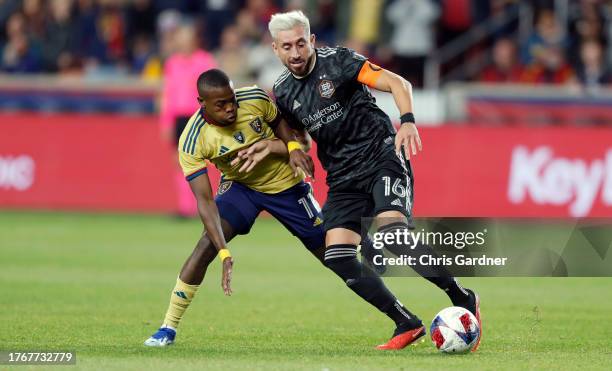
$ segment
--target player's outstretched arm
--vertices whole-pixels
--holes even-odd
[[[232,160],[231,165],[234,166],[242,162],[239,172],[250,172],[259,163],[269,155],[283,156],[283,157],[288,158],[288,148],[282,140],[278,139],[260,140],[249,147],[239,151],[234,159]],[[311,138],[305,130],[300,131],[293,129],[296,136],[301,145],[304,152],[308,152],[311,147]]]
[[[283,141],[286,146],[289,153],[289,163],[294,171],[294,175],[298,176],[298,169],[302,169],[307,177],[314,177],[314,163],[311,157],[306,152],[302,146],[301,142],[295,132],[281,115],[278,115],[275,121],[269,125],[273,128],[275,136]],[[310,137],[306,135],[302,135],[302,140],[307,141]]]
[[[413,104],[412,87],[410,83],[402,77],[392,72],[377,66],[367,60],[362,67],[357,78],[358,81],[370,87],[381,91],[390,92],[393,96],[397,107],[400,113],[401,126],[396,135],[395,144],[396,150],[399,154],[403,146],[405,150],[405,155],[409,160],[411,152],[415,156],[417,151],[422,151],[422,146],[418,131],[416,127],[413,112]]]
[[[233,267],[233,260],[226,246],[226,242],[222,230],[220,218],[216,204],[214,200],[213,193],[208,174],[205,173],[189,181],[190,186],[196,198],[199,215],[206,229],[206,231],[211,241],[217,250],[222,261],[223,266],[222,279],[221,285],[224,292],[228,296],[232,294],[231,285],[231,279]]]
[[[240,150],[230,164],[234,166],[242,162],[239,172],[250,172],[257,164],[270,155],[278,155],[280,156],[287,155],[287,149],[284,143],[278,139],[274,139],[270,140],[261,140],[244,149]]]

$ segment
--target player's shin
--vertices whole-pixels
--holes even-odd
[[[462,287],[445,267],[441,265],[428,265],[416,264],[411,266],[417,273],[444,291],[455,305],[464,306],[470,298],[469,293]],[[403,244],[395,243],[386,244],[385,248],[397,256],[406,255],[414,257],[416,262],[420,262],[420,256],[427,255],[434,257],[438,256],[431,246],[422,243],[416,240],[416,245],[414,249],[410,248]],[[403,231],[409,229],[407,224],[400,222],[395,222],[379,228],[378,232],[386,234],[399,235],[403,235]]]
[[[374,263],[378,257],[378,259],[383,258],[382,252],[378,249],[374,248],[373,242],[369,234],[365,233],[361,235],[361,252],[363,257],[362,261],[368,264],[377,274],[382,275],[386,272],[386,265],[376,264]]]
[[[165,316],[163,327],[169,327],[175,330],[178,326],[184,313],[190,304],[195,294],[199,287],[199,285],[190,285],[185,283],[178,277],[176,284],[172,291],[169,306]]]
[[[384,313],[390,318],[399,326],[410,328],[416,328],[422,326],[421,321],[404,307],[386,287],[381,279],[367,267],[361,264],[357,258],[357,250],[355,245],[345,244],[330,245],[326,250],[324,262],[326,266],[337,275],[344,280],[348,287],[358,295]]]

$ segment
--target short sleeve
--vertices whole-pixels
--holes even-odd
[[[237,103],[247,105],[251,113],[263,116],[264,121],[269,122],[273,122],[276,118],[278,114],[278,109],[266,91],[256,86],[247,88],[243,88],[236,91]]]
[[[265,100],[267,101],[262,101],[262,108],[264,119],[265,121],[269,123],[274,122],[274,121],[277,117],[279,112],[278,111],[276,104],[270,100]]]
[[[342,69],[342,76],[345,81],[351,81],[356,80],[359,73],[362,67],[367,60],[367,58],[351,49],[340,47],[337,53],[338,64]]]
[[[201,175],[207,173],[207,162],[204,158],[195,156],[185,152],[179,150],[179,159],[180,165],[185,176],[187,181],[191,181]]]

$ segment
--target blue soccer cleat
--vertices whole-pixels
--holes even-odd
[[[166,327],[162,327],[154,334],[148,339],[144,343],[145,346],[156,347],[162,347],[167,346],[173,344],[176,334],[176,330]]]

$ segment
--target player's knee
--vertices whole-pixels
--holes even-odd
[[[325,238],[325,242],[328,246],[328,248],[335,246],[348,244],[351,245],[358,245],[361,238],[359,234],[350,229],[344,228],[332,228],[326,232]]]
[[[377,231],[379,238],[382,237],[384,241],[393,241],[395,242],[400,240],[399,236],[405,233],[410,228],[407,222],[401,221],[396,221],[380,226]],[[385,244],[385,248],[389,249],[393,249],[397,243],[387,243]],[[388,235],[394,236],[394,238],[388,239],[387,236]]]
[[[395,210],[387,210],[381,212],[377,214],[376,218],[378,222],[379,225],[384,224],[398,222],[404,222],[407,220],[406,216],[403,211]]]
[[[417,242],[413,238],[415,237],[406,237],[406,233],[412,228],[407,222],[393,222],[380,227],[379,226],[377,233],[380,241],[381,237],[384,242],[384,248],[397,256],[404,255],[414,256],[417,252],[414,248]],[[393,238],[386,238],[387,234],[393,236]]]
[[[403,220],[396,220],[379,226],[377,232],[382,233],[394,233],[395,231],[399,231],[403,230],[410,229],[409,223],[405,220],[405,216]]]

